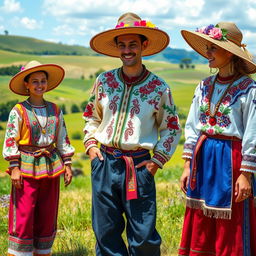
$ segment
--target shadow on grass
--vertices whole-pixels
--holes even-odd
[[[53,253],[52,256],[88,256],[89,254],[88,250],[86,248],[82,247],[74,251],[67,252],[63,252]]]

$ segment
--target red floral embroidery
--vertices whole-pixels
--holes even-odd
[[[173,117],[168,116],[167,119],[168,121],[167,126],[169,129],[170,130],[174,129],[175,130],[179,130],[178,122],[178,118],[177,116],[173,116]]]
[[[140,112],[140,105],[138,99],[135,99],[131,102],[133,103],[133,107],[132,107],[130,112],[130,116],[131,120],[133,118],[135,114],[139,114]]]
[[[242,90],[248,89],[246,88],[251,84],[251,80],[252,79],[248,78],[244,80],[239,84],[239,89]]]
[[[7,127],[10,128],[15,128],[15,125],[13,123],[9,123]]]
[[[5,143],[6,143],[6,147],[10,147],[14,146],[15,142],[14,143],[14,138],[8,138]]]
[[[111,72],[107,72],[106,74],[105,72],[105,77],[107,78],[107,82],[106,80],[108,86],[111,88],[115,89],[117,88],[119,84],[118,83],[115,79],[115,77]]]
[[[134,132],[133,122],[130,120],[128,122],[128,127],[125,131],[125,141],[127,141],[129,136],[132,136]]]
[[[231,99],[231,96],[230,95],[226,95],[223,100],[223,102],[226,106],[229,102],[230,104]]]
[[[147,95],[151,93],[155,90],[156,86],[157,86],[161,85],[161,81],[157,79],[155,80],[154,80],[150,82],[146,85],[140,88],[139,91],[141,94],[145,94]]]
[[[108,137],[108,139],[110,139],[113,132],[113,128],[114,120],[113,118],[112,120],[108,127],[107,128],[107,132],[106,130]]]
[[[70,145],[70,141],[68,135],[66,135],[65,140],[66,144]]]
[[[36,123],[38,122],[34,121],[31,123],[35,126],[38,124]]]
[[[170,138],[167,138],[163,144],[163,145],[166,149],[167,152],[170,152],[171,148],[171,144],[174,140],[174,138],[172,137],[168,137]]]
[[[120,97],[116,95],[116,97],[115,95],[111,101],[110,106],[109,104],[109,109],[112,110],[113,116],[116,112],[117,108],[117,104],[116,103],[119,99]]]
[[[94,104],[90,103],[86,106],[86,108],[83,114],[84,117],[91,117],[93,113],[93,105]]]

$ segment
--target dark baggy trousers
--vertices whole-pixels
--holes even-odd
[[[138,199],[126,201],[126,195],[125,172],[126,169],[125,162],[122,158],[115,158],[110,154],[102,152],[105,161],[101,161],[97,158],[93,159],[91,163],[92,169],[92,217],[93,229],[97,239],[96,250],[96,256],[160,256],[160,250],[161,238],[155,227],[156,221],[156,194],[154,178],[144,165],[136,170],[138,190]],[[150,159],[150,153],[146,157],[134,158],[135,165],[145,160]],[[126,229],[128,249],[122,237],[122,233]]]

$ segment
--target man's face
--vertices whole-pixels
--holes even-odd
[[[139,35],[133,34],[128,34],[126,35],[122,35],[117,37],[117,47],[119,50],[120,54],[120,58],[123,62],[123,66],[132,67],[137,65],[135,64],[141,63],[141,59],[142,51],[146,48],[148,41],[141,42],[141,39]]]

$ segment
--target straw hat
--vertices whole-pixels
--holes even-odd
[[[246,49],[246,45],[242,43],[243,36],[241,32],[235,24],[231,22],[219,22],[216,26],[212,25],[198,29],[194,32],[185,30],[181,30],[181,34],[188,44],[196,51],[204,57],[207,58],[207,51],[206,46],[207,42],[211,42],[220,47],[228,51],[242,59],[245,64],[247,68],[248,73],[256,73],[256,65],[253,61],[253,57],[251,55]]]
[[[170,41],[169,37],[167,33],[159,29],[153,24],[149,21],[142,20],[139,16],[133,13],[124,13],[118,20],[117,24],[115,28],[100,33],[96,35],[91,39],[90,44],[91,48],[95,51],[102,54],[114,57],[119,57],[119,51],[117,47],[114,39],[118,36],[128,34],[138,34],[143,35],[147,38],[149,42],[147,48],[142,52],[142,56],[147,56],[155,54],[161,51],[166,48]]]
[[[34,72],[43,71],[47,72],[48,76],[48,86],[47,91],[49,91],[53,89],[59,85],[63,79],[65,73],[64,69],[60,66],[55,64],[42,64],[39,62],[34,60],[29,62],[26,65],[20,69],[22,70],[14,76],[9,83],[9,88],[15,93],[21,95],[29,95],[29,93],[26,89],[25,85],[24,84],[24,78],[28,75]]]

